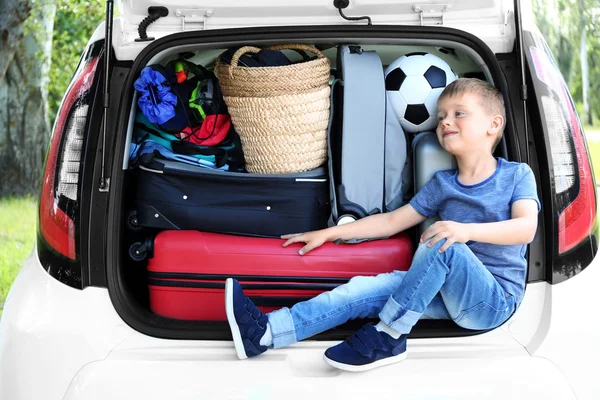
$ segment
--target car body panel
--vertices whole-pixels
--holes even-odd
[[[300,25],[327,25],[338,24],[345,21],[334,6],[333,1],[325,0],[306,0],[300,3],[294,1],[278,0],[266,0],[247,2],[232,0],[211,1],[179,0],[168,2],[154,1],[122,0],[115,2],[123,22],[124,32],[128,33],[133,32],[137,38],[137,29],[141,21],[147,17],[149,7],[161,6],[168,10],[168,15],[160,18],[151,24],[148,31],[149,36],[166,34],[191,30],[237,28],[242,27]],[[491,32],[497,36],[507,25],[507,15],[513,11],[514,4],[513,0],[455,0],[435,1],[379,0],[352,0],[343,11],[348,17],[369,16],[375,25],[423,25],[456,27],[467,31],[479,30],[483,27],[499,27]],[[365,24],[366,20],[349,22]]]
[[[126,324],[116,311],[107,289],[94,287],[76,290],[59,282],[42,269],[35,249],[11,288],[0,324],[0,399],[22,400],[41,399],[165,399],[231,398],[360,397],[439,399],[573,399],[600,399],[600,384],[594,364],[600,357],[600,328],[597,318],[589,312],[599,304],[595,295],[600,277],[598,258],[582,273],[556,286],[543,282],[529,283],[523,302],[513,317],[500,328],[475,336],[429,339],[408,339],[408,361],[360,374],[343,372],[329,368],[322,360],[324,349],[336,343],[324,341],[306,341],[244,361],[237,360],[232,342],[226,341],[168,340],[145,335]],[[302,5],[267,0],[240,5],[231,0],[213,4],[179,0],[169,5],[171,18],[151,24],[148,34],[157,38],[190,29],[220,29],[266,25],[302,25],[366,24],[342,20],[330,1],[311,1]],[[443,26],[461,29],[481,38],[494,53],[512,52],[515,38],[513,2],[506,0],[449,1],[450,9],[443,12]],[[116,59],[131,61],[151,42],[136,42],[138,26],[149,6],[162,4],[127,0],[120,17],[115,19],[113,41]],[[421,15],[412,8],[414,1],[354,1],[344,11],[348,16],[370,15],[374,24],[419,25]],[[185,29],[181,17],[173,17],[180,10],[212,8],[208,19],[192,17]],[[425,16],[424,24],[434,26],[440,19],[437,5],[428,4],[434,11]],[[90,42],[104,38],[104,24],[100,24]],[[526,27],[532,25],[532,14],[526,11],[523,16]]]
[[[88,363],[104,359],[132,330],[120,318],[114,309],[106,289],[89,287],[82,290],[69,287],[49,275],[43,268],[35,249],[22,268],[10,289],[0,323],[0,399],[22,400],[43,399],[61,399],[77,371]]]
[[[362,374],[346,373],[329,368],[322,360],[323,351],[336,342],[305,341],[283,349],[271,351],[255,359],[239,361],[230,341],[169,340],[145,336],[124,323],[114,309],[106,289],[100,288],[73,289],[59,282],[44,271],[34,251],[11,288],[0,326],[0,398],[15,400],[35,399],[172,398],[174,392],[179,399],[198,398],[279,398],[292,388],[295,395],[321,397],[327,393],[352,397],[376,393],[382,398],[390,393],[385,383],[402,382],[403,398],[457,398],[565,399],[574,398],[571,378],[580,385],[575,390],[583,400],[597,398],[598,383],[591,378],[594,368],[581,372],[582,363],[600,356],[594,346],[600,330],[584,318],[587,308],[575,313],[569,308],[569,298],[589,302],[593,296],[592,284],[597,281],[600,268],[589,268],[573,279],[555,286],[542,282],[528,285],[523,303],[512,318],[500,328],[476,336],[430,339],[409,339],[409,358],[406,362]],[[571,352],[564,342],[564,337],[576,337],[576,352]],[[558,293],[564,306],[554,306],[553,298]],[[578,324],[566,324],[569,318],[577,318]],[[563,371],[563,364],[568,372],[568,384]]]
[[[234,0],[215,2],[181,0],[167,4],[151,1],[126,0],[117,3],[120,13],[113,23],[113,46],[117,60],[133,60],[151,41],[136,41],[139,37],[138,26],[146,16],[149,6],[166,6],[169,10],[169,15],[150,24],[147,29],[148,36],[155,39],[184,31],[276,26],[294,26],[305,25],[320,26],[346,24],[351,25],[366,25],[364,21],[347,21],[340,16],[332,1],[320,0],[311,0],[300,4],[288,1],[266,0],[258,2],[241,2]],[[507,53],[513,50],[516,34],[513,0],[469,0],[465,1],[451,0],[437,3],[379,0],[353,1],[344,11],[348,16],[367,15],[371,17],[374,25],[426,25],[434,28],[440,26],[457,29],[470,33],[484,41],[494,53]],[[103,22],[92,36],[94,41],[104,38],[105,27]],[[188,16],[185,24],[183,14]],[[210,15],[203,16],[208,10]]]
[[[600,305],[600,298],[598,294],[598,287],[600,280],[600,257],[596,256],[590,265],[578,274],[563,282],[548,286],[548,292],[544,302],[538,329],[526,347],[530,354],[550,360],[560,367],[572,387],[578,399],[600,399],[600,379],[598,379],[598,360],[600,360],[600,320],[598,316],[598,309]]]
[[[409,357],[404,362],[359,374],[330,368],[322,359],[323,351],[329,343],[307,341],[248,360],[239,361],[230,342],[199,343],[194,341],[184,346],[171,347],[169,343],[137,343],[138,348],[126,343],[114,350],[106,360],[86,365],[74,379],[63,400],[86,400],[142,398],[146,400],[172,398],[180,400],[205,398],[244,399],[368,398],[439,399],[574,399],[573,392],[558,367],[549,360],[531,356],[503,332],[497,330],[483,336],[448,340],[426,339],[409,341]]]

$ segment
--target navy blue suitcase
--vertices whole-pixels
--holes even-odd
[[[330,212],[328,179],[326,168],[294,174],[265,175],[222,171],[193,166],[178,162],[154,158],[147,163],[139,165],[138,187],[136,193],[134,226],[150,228],[188,230],[267,237],[278,237],[283,234],[301,232],[325,228]]]

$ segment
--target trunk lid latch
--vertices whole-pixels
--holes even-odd
[[[422,26],[429,25],[427,26],[436,25],[444,25],[444,12],[451,10],[451,4],[414,4],[412,8],[415,13],[419,13],[420,17],[420,25]]]

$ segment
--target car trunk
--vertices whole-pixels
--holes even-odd
[[[337,46],[344,44],[360,45],[363,49],[377,51],[385,67],[401,55],[416,52],[429,52],[445,60],[460,77],[477,77],[491,81],[510,99],[514,94],[510,93],[502,67],[493,51],[478,38],[460,31],[441,27],[371,26],[312,26],[308,27],[273,27],[186,32],[167,36],[151,43],[135,59],[132,66],[116,63],[125,72],[121,75],[124,85],[122,92],[112,96],[119,101],[119,114],[115,128],[115,146],[110,207],[108,217],[108,232],[112,233],[107,237],[108,257],[107,269],[108,285],[115,308],[126,322],[138,330],[152,336],[177,339],[230,339],[230,332],[226,321],[198,321],[169,318],[153,313],[149,308],[147,261],[135,262],[129,257],[129,247],[134,243],[153,239],[158,230],[133,231],[126,226],[136,195],[139,177],[137,172],[127,168],[127,150],[132,133],[135,108],[133,83],[144,66],[161,62],[177,53],[193,51],[195,62],[211,69],[218,54],[233,46],[246,45],[262,46],[283,43],[306,43],[316,46],[331,60],[332,68],[337,65]],[[413,330],[410,337],[444,337],[472,335],[480,332],[461,329],[451,321],[421,320]],[[508,106],[507,113],[506,141],[496,150],[496,155],[510,159],[519,159],[520,155],[514,146],[517,127],[513,117],[513,106]],[[345,325],[316,336],[317,340],[342,339],[363,322],[351,321]],[[515,65],[515,59],[510,54],[501,56],[503,65]],[[415,233],[411,229],[408,233],[415,245]]]

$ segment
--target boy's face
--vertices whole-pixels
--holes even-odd
[[[481,153],[491,154],[494,141],[503,125],[504,120],[501,115],[492,115],[483,107],[479,95],[470,93],[440,99],[438,103],[438,126],[436,131],[439,142],[446,151],[456,156]]]

